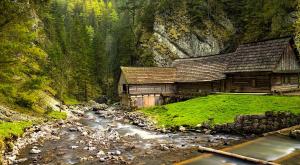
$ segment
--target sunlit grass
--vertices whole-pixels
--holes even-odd
[[[160,106],[149,108],[142,109],[141,111],[147,115],[157,120],[159,126],[171,127],[172,126],[186,125],[195,126],[204,122],[208,121],[208,119],[213,119],[214,123],[219,124],[233,122],[236,116],[242,114],[262,114],[267,111],[286,111],[298,114],[300,113],[300,97],[296,96],[270,96],[248,95],[228,95],[224,94],[222,95],[211,95],[204,97],[200,97],[186,101]]]

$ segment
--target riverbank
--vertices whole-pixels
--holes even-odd
[[[31,109],[26,108],[17,106],[18,105],[10,104],[8,106],[7,102],[1,102],[0,107],[0,160],[0,164],[3,162],[2,157],[3,153],[8,151],[12,151],[15,147],[14,142],[19,138],[24,136],[24,133],[26,133],[38,125],[43,125],[44,123],[48,124],[57,120],[66,119],[67,115],[66,112],[62,112],[52,109],[45,110],[40,112],[34,111]],[[53,103],[51,106],[55,106]],[[51,104],[45,104],[50,105]],[[59,102],[54,102],[57,103]]]
[[[102,104],[97,104],[97,106],[83,105],[68,107],[68,116],[73,115],[74,119],[59,120],[59,122],[47,123],[33,127],[27,130],[23,137],[18,139],[14,144],[14,149],[5,153],[5,159],[10,163],[29,164],[33,163],[44,164],[54,163],[71,164],[77,163],[94,164],[118,164],[122,163],[129,164],[137,164],[141,163],[150,164],[162,164],[160,163],[171,164],[189,158],[198,154],[197,147],[199,145],[214,147],[223,147],[221,146],[237,143],[242,139],[238,136],[226,135],[227,134],[209,135],[192,132],[162,133],[157,131],[151,131],[144,125],[136,120],[133,120],[135,113],[124,111],[122,107],[115,105],[108,107]],[[128,119],[130,115],[132,119]],[[161,155],[165,155],[162,159]]]
[[[186,127],[180,127],[176,129],[170,129],[157,127],[157,123],[144,114],[138,111],[131,111],[117,104],[109,106],[91,101],[90,103],[73,106],[61,106],[62,111],[66,113],[68,117],[66,120],[57,120],[52,122],[48,122],[33,126],[26,130],[22,137],[20,137],[13,141],[11,150],[6,150],[4,156],[5,164],[11,164],[16,163],[25,165],[34,163],[41,164],[74,164],[78,163],[91,164],[118,164],[122,163],[129,164],[138,164],[142,163],[147,164],[172,164],[192,157],[198,155],[198,146],[203,146],[215,148],[221,148],[240,143],[255,138],[255,136],[238,136],[230,134],[222,134],[199,128],[199,130]]]

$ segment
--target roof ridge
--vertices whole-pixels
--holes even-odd
[[[174,63],[174,61],[185,60],[192,60],[199,59],[207,57],[213,57],[220,56],[224,55],[235,54],[235,52],[231,52],[229,53],[224,53],[209,55],[201,56],[197,57],[185,58],[178,58],[173,61]]]
[[[289,40],[293,39],[293,37],[291,34],[290,36],[278,37],[280,38],[276,37],[278,38],[272,38],[261,40],[249,42],[246,42],[239,45],[238,47],[244,45],[253,44],[266,42],[271,41],[281,40],[286,39],[291,39]]]
[[[173,67],[162,67],[156,66],[150,67],[152,66],[147,67],[139,66],[119,66],[122,68],[175,68]]]

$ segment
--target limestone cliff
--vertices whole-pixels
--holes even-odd
[[[156,14],[153,28],[153,32],[149,40],[142,41],[144,45],[146,45],[152,49],[153,54],[155,63],[159,66],[170,66],[173,60],[177,58],[183,58],[196,57],[206,55],[217,54],[224,51],[227,46],[228,41],[231,35],[235,34],[235,29],[233,25],[230,20],[225,17],[225,14],[218,16],[218,20],[216,24],[210,20],[204,21],[204,27],[199,27],[192,25],[191,21],[191,17],[188,13],[186,9],[187,7],[185,3],[182,3],[182,6],[178,6],[178,9],[175,8],[170,11],[161,12]]]

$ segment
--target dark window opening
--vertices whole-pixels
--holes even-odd
[[[291,77],[288,75],[283,75],[282,80],[283,80],[282,83],[285,84],[290,84],[291,82]]]
[[[253,88],[257,87],[256,82],[256,80],[254,78],[251,83]]]
[[[125,84],[123,84],[123,93],[127,93],[127,85]]]

